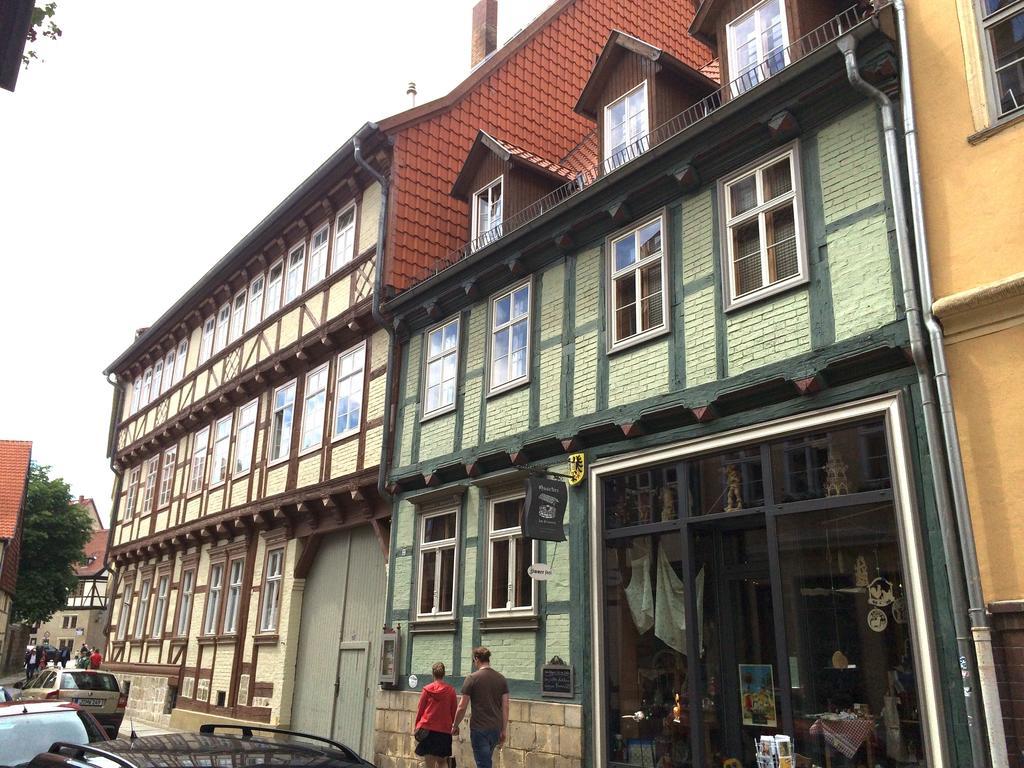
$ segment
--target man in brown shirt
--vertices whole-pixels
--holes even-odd
[[[492,768],[493,749],[506,741],[509,713],[509,690],[506,678],[490,666],[491,651],[484,646],[473,649],[473,662],[477,670],[468,676],[463,685],[461,698],[452,727],[452,734],[457,736],[468,706],[473,705],[470,720],[470,740],[477,768]]]

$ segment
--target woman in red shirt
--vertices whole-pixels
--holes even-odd
[[[446,671],[443,663],[439,662],[432,666],[433,681],[424,687],[420,697],[414,729],[417,742],[415,753],[424,758],[426,768],[444,768],[452,752],[452,742],[451,731],[457,707],[455,688],[443,681]]]

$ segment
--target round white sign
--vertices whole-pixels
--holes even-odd
[[[414,689],[418,686],[418,678],[415,674],[411,674],[408,679],[409,688]]]
[[[528,575],[532,578],[539,581],[545,581],[550,579],[552,575],[552,569],[550,565],[542,563],[533,563],[528,569]]]

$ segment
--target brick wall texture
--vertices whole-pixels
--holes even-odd
[[[510,723],[507,744],[495,752],[495,765],[499,768],[582,768],[582,711],[579,705],[542,702],[529,702],[513,699],[510,706]],[[415,741],[412,735],[419,694],[415,692],[382,691],[378,696],[375,720],[375,735],[374,764],[380,768],[420,768],[423,760],[414,755]],[[454,739],[453,750],[457,766],[474,766],[469,742],[468,725],[463,725],[461,736]]]

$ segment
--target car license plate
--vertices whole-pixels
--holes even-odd
[[[102,699],[92,698],[77,698],[72,701],[78,704],[84,706],[92,706],[99,707],[103,706],[104,702]]]

